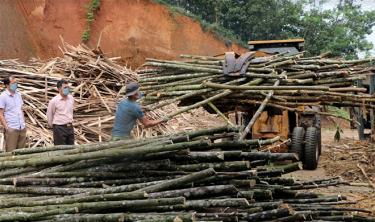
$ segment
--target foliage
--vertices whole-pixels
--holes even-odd
[[[366,36],[372,32],[372,28],[375,23],[375,11],[364,11],[352,0],[340,0],[336,8],[328,10],[323,9],[323,4],[326,0],[251,0],[251,1],[239,0],[157,0],[173,6],[183,8],[188,15],[197,15],[206,24],[211,24],[215,27],[216,32],[221,32],[234,33],[241,41],[256,40],[281,39],[300,37],[305,38],[306,43],[305,47],[308,55],[316,55],[326,51],[332,51],[334,56],[342,56],[348,58],[353,58],[357,57],[359,52],[363,52],[367,53],[374,46],[366,40]]]
[[[358,56],[358,52],[363,52],[368,53],[374,46],[366,40],[366,35],[371,34],[375,19],[375,11],[367,12],[362,11],[359,6],[348,4],[331,10],[324,10],[314,9],[306,12],[302,23],[306,25],[302,32],[308,46],[309,53],[314,55],[318,54],[322,51],[332,51],[334,56],[342,56],[348,58],[355,58]]]
[[[90,29],[86,28],[83,33],[81,37],[81,39],[83,42],[87,42],[90,38]]]
[[[195,14],[177,5],[172,4],[172,2],[168,0],[153,0],[156,2],[167,6],[172,13],[177,14],[181,14],[187,16],[200,23],[204,31],[209,31],[215,34],[221,39],[227,43],[227,44],[236,43],[244,47],[247,47],[246,42],[247,41],[242,41],[232,30],[225,28],[221,25],[207,21],[207,20],[203,19],[201,15],[197,13]]]
[[[95,18],[95,12],[99,10],[100,8],[100,0],[92,0],[90,4],[87,8],[87,11],[86,15],[87,19],[87,23],[86,28],[82,34],[81,39],[83,42],[87,42],[90,38],[90,29],[91,25]]]
[[[100,0],[92,0],[90,7],[91,7],[91,10],[95,12],[95,11],[99,10],[100,6]]]
[[[94,19],[94,13],[92,11],[88,11],[90,12],[87,12],[87,20],[90,24]]]

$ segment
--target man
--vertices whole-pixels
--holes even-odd
[[[26,127],[25,123],[24,114],[22,110],[23,102],[21,95],[17,89],[18,86],[16,77],[11,76],[4,78],[3,82],[6,88],[6,89],[0,96],[0,120],[5,132],[5,151],[9,152],[19,148],[24,148],[26,144]]]
[[[132,82],[134,83],[129,83],[126,87],[126,93],[127,99],[122,100],[117,107],[115,118],[114,126],[112,132],[112,140],[116,140],[129,139],[131,138],[131,132],[135,125],[138,119],[146,128],[154,126],[160,124],[166,120],[151,120],[145,117],[143,112],[140,106],[136,101],[141,97],[139,90],[139,84]]]
[[[48,124],[53,130],[53,137],[55,145],[74,145],[74,129],[72,124],[73,120],[73,115],[74,99],[70,92],[69,85],[67,81],[63,79],[57,82],[58,95],[57,95],[49,102],[47,112],[47,116]]]

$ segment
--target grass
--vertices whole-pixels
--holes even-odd
[[[343,108],[340,108],[332,106],[327,106],[327,110],[328,112],[344,118],[349,119],[350,117],[349,112]]]
[[[91,25],[95,18],[95,13],[100,7],[100,0],[92,0],[90,4],[87,8],[87,14],[86,12],[87,20],[87,24],[85,29],[83,33],[82,34],[81,39],[83,42],[87,42],[90,38],[90,29]]]

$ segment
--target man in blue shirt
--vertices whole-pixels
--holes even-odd
[[[9,76],[4,79],[3,82],[6,88],[6,90],[0,94],[0,122],[3,127],[5,131],[5,151],[9,152],[19,148],[24,148],[26,145],[26,128],[23,110],[22,111],[23,101],[20,93],[17,89],[17,79],[13,76]]]
[[[126,85],[126,94],[127,98],[123,100],[118,104],[115,116],[115,120],[114,125],[112,132],[112,140],[131,139],[131,132],[135,125],[138,119],[146,128],[154,126],[160,124],[166,120],[151,120],[145,117],[143,112],[140,106],[136,101],[141,97],[139,90],[139,85],[133,82]]]

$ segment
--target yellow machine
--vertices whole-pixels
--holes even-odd
[[[289,139],[289,130],[290,126],[289,121],[288,111],[283,111],[273,115],[268,115],[268,111],[264,111],[259,118],[255,123],[252,129],[252,138],[271,138],[279,135],[283,139]],[[272,40],[250,41],[248,42],[250,51],[254,51],[256,57],[262,57],[277,54],[285,54],[292,55],[300,53],[304,48],[304,39],[290,39],[286,40]],[[304,107],[299,107],[302,109]]]
[[[321,151],[321,141],[320,116],[315,114],[315,112],[309,112],[309,110],[319,111],[319,107],[298,107],[303,113],[298,113],[267,107],[262,113],[253,126],[250,134],[247,138],[260,139],[272,138],[279,135],[283,140],[291,139],[289,146],[281,151],[288,152],[292,152],[297,153],[304,164],[304,168],[312,170],[317,168],[319,156]],[[276,54],[293,55],[300,53],[304,48],[304,39],[292,39],[288,40],[249,41],[249,46],[250,52],[255,52],[255,57],[262,57]],[[258,108],[257,106],[248,106],[244,107],[236,107],[236,110],[241,110],[240,115],[236,117],[237,124],[246,126]]]
[[[250,133],[245,137],[248,139],[266,139],[280,136],[283,141],[291,140],[284,149],[276,150],[279,152],[291,152],[296,153],[304,164],[304,168],[312,170],[317,168],[319,156],[321,151],[321,141],[320,116],[315,114],[319,107],[298,107],[302,112],[291,112],[267,106],[252,127]],[[245,74],[252,61],[256,59],[262,60],[263,57],[282,53],[284,55],[293,55],[302,52],[305,44],[303,39],[293,39],[289,40],[253,41],[249,41],[250,51],[240,55],[233,52],[227,52],[224,57],[223,70],[224,77],[240,76]],[[217,103],[216,105],[223,113],[235,113],[236,125],[247,126],[252,117],[258,109],[259,105],[250,105]],[[181,101],[180,105],[188,105],[196,102],[190,98],[189,99]],[[207,105],[203,107],[209,112],[217,113]]]

